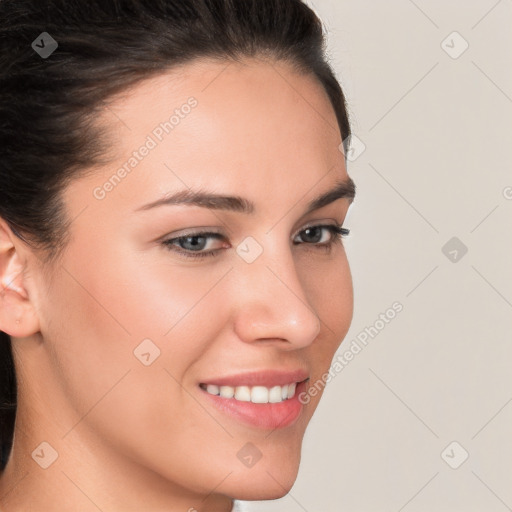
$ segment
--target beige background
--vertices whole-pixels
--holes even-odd
[[[508,0],[387,0],[315,0],[310,2],[328,27],[330,55],[348,97],[354,132],[366,147],[348,168],[359,189],[347,225],[353,232],[346,242],[356,290],[354,322],[338,353],[343,353],[357,335],[373,324],[397,300],[404,307],[330,383],[306,435],[300,474],[290,494],[279,501],[245,504],[244,510],[292,512],[473,511],[500,512],[512,509],[512,380],[510,376],[512,311],[512,143],[512,2]],[[441,249],[452,237],[457,237],[456,245]],[[463,255],[461,242],[469,251]]]

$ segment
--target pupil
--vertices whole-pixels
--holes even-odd
[[[313,238],[316,239],[312,242],[318,242],[321,238],[321,230],[317,227],[313,228],[307,228],[305,232],[306,236],[310,237],[311,236],[311,232],[317,232],[317,236],[315,237],[313,234]]]
[[[189,243],[193,249],[197,249],[199,247],[200,249],[203,248],[199,246],[203,245],[197,240],[202,240],[204,243],[205,237],[197,236],[190,236],[183,239],[185,244]]]

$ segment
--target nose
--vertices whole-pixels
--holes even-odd
[[[233,296],[236,305],[236,314],[234,325],[236,333],[241,340],[247,343],[273,343],[286,350],[293,350],[308,346],[315,340],[321,330],[321,321],[317,313],[310,304],[289,248],[280,248],[273,251],[267,250],[255,261],[249,264],[242,261],[238,262],[232,276],[236,282],[236,290]]]

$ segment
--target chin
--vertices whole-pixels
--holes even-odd
[[[255,477],[250,477],[239,482],[239,485],[233,488],[230,496],[236,499],[246,501],[258,501],[273,500],[281,498],[288,494],[296,480],[298,470],[285,474],[280,470],[276,470],[270,475],[264,471],[260,476]]]
[[[292,454],[288,457],[272,458],[274,459],[263,464],[263,458],[253,467],[231,479],[230,494],[233,498],[246,501],[255,501],[272,500],[280,498],[286,495],[290,491],[296,480],[299,468],[300,456],[300,452]]]

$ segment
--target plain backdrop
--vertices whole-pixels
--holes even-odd
[[[368,336],[367,343],[327,386],[322,400],[306,434],[299,477],[289,495],[281,500],[243,504],[243,510],[269,512],[475,511],[500,512],[512,509],[512,342],[512,155],[512,2],[491,0],[317,0],[309,1],[328,29],[329,54],[348,99],[355,140],[348,169],[359,189],[347,223],[352,232],[346,243],[355,286],[355,312],[352,326],[338,353],[344,353],[355,338]],[[404,309],[383,326],[376,321],[397,301]]]

